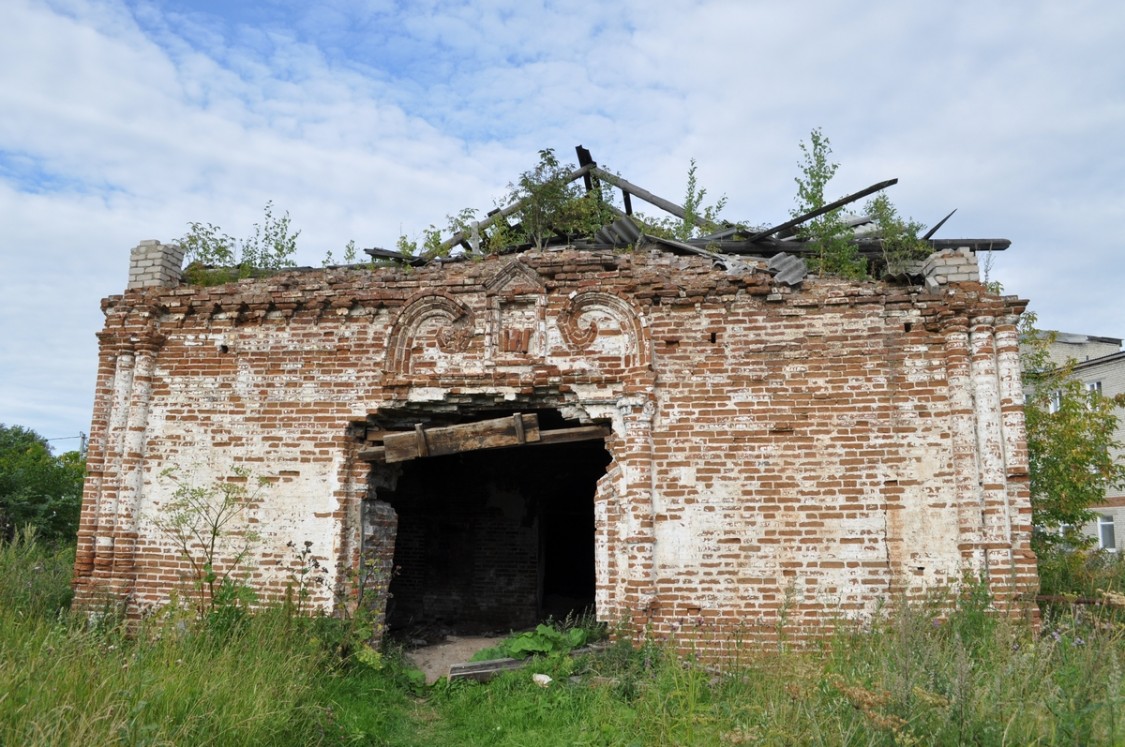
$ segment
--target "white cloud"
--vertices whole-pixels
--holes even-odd
[[[902,180],[891,194],[903,212],[927,223],[958,207],[943,236],[1011,237],[1014,247],[996,259],[993,275],[1033,301],[1044,325],[1125,337],[1125,316],[1114,296],[1123,271],[1114,256],[1121,240],[1125,64],[1116,41],[1125,35],[1125,11],[1090,2],[904,4],[884,0],[860,6],[815,1],[792,7],[724,0],[594,3],[432,0],[428,2],[228,3],[105,0],[9,1],[0,7],[0,220],[0,284],[0,418],[52,432],[85,428],[96,361],[93,334],[101,325],[97,299],[123,288],[129,248],[141,239],[180,236],[189,220],[206,220],[244,236],[269,199],[302,229],[302,262],[313,264],[348,241],[386,246],[467,205],[486,210],[544,146],[568,160],[581,142],[604,164],[660,194],[679,199],[691,157],[711,197],[729,196],[729,216],[761,224],[783,220],[791,207],[798,143],[816,125],[830,136],[842,166],[835,183],[840,195],[894,175]]]

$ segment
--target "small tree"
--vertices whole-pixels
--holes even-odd
[[[1082,526],[1094,518],[1091,507],[1103,500],[1108,489],[1125,485],[1125,465],[1114,460],[1114,451],[1122,447],[1115,439],[1117,408],[1125,406],[1125,396],[1107,397],[1089,390],[1074,375],[1074,360],[1058,367],[1049,359],[1048,350],[1054,338],[1035,329],[1036,316],[1028,313],[1021,320],[1021,344],[1024,381],[1026,393],[1025,412],[1034,534],[1032,547],[1040,557],[1041,565],[1061,550],[1088,548],[1093,541],[1082,533]]]
[[[523,205],[513,215],[519,222],[518,236],[540,249],[544,247],[549,239],[556,235],[571,239],[591,235],[613,219],[599,191],[584,192],[576,182],[569,181],[568,177],[574,167],[560,162],[551,148],[539,150],[539,162],[533,169],[523,172],[515,183],[509,185],[507,204],[523,201]]]
[[[900,274],[912,263],[923,259],[930,254],[930,245],[919,237],[925,227],[912,219],[901,217],[887,195],[881,194],[866,203],[864,212],[872,219],[881,242],[885,274],[893,276]]]
[[[801,237],[815,245],[817,252],[810,264],[816,272],[858,279],[867,276],[867,262],[859,253],[851,228],[845,224],[841,207],[803,223],[799,230]],[[821,208],[830,202],[825,195],[826,187],[840,165],[830,159],[832,151],[828,137],[817,128],[811,131],[808,145],[802,141],[799,146],[802,154],[802,160],[798,167],[802,175],[794,179],[797,185],[797,206],[791,214],[796,217]]]
[[[685,241],[702,236],[703,231],[710,231],[720,220],[719,216],[728,201],[726,196],[721,196],[715,204],[708,205],[703,202],[707,194],[706,188],[699,186],[697,178],[697,163],[693,158],[689,163],[683,208],[684,218],[667,217],[654,219],[641,215],[637,216],[646,232],[655,235]]]

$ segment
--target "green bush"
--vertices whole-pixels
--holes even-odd
[[[85,466],[84,457],[78,452],[68,452],[58,456],[54,455],[47,440],[30,429],[0,424],[0,540],[11,538],[14,533],[27,526],[34,527],[40,540],[51,541],[72,541],[76,535],[81,503]]]
[[[40,541],[34,528],[28,527],[8,541],[0,540],[0,603],[7,613],[23,619],[38,619],[53,620],[68,609],[72,595],[71,582],[75,552],[74,545],[51,546]]]

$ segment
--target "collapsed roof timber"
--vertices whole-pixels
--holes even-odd
[[[690,216],[683,206],[654,194],[599,166],[587,149],[580,145],[576,149],[579,167],[564,178],[567,185],[582,178],[587,195],[601,197],[600,180],[621,191],[623,209],[604,205],[619,218],[586,238],[576,241],[560,234],[547,243],[582,249],[608,249],[649,244],[677,254],[696,254],[714,259],[716,266],[728,270],[741,270],[740,256],[778,258],[770,263],[769,270],[781,282],[792,285],[800,281],[807,270],[803,262],[787,259],[815,253],[818,246],[803,238],[799,228],[812,220],[897,184],[897,178],[882,181],[776,225],[765,227],[752,227],[726,222],[716,223],[698,215]],[[460,230],[442,243],[437,257],[416,256],[380,248],[369,248],[364,251],[375,259],[386,259],[421,267],[432,261],[447,262],[482,256],[481,236],[488,227],[505,222],[529,201],[525,198],[490,212],[485,219],[472,224],[470,234]],[[707,227],[711,233],[684,241],[644,233],[634,218],[633,196],[682,220],[691,219]],[[1006,239],[934,239],[934,235],[957,210],[953,210],[928,230],[921,238],[934,251],[966,247],[973,251],[1003,251],[1012,243]],[[881,257],[884,249],[882,237],[857,233],[854,241],[860,255],[871,261]],[[846,222],[854,230],[873,223],[873,217],[861,216]],[[530,243],[502,247],[499,253],[511,253],[531,249]],[[460,254],[448,255],[456,246],[464,250]]]

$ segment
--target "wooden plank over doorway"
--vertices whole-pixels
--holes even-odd
[[[525,413],[509,417],[444,427],[425,428],[419,423],[413,432],[387,433],[383,439],[385,462],[399,462],[426,456],[439,456],[467,451],[520,445],[540,441],[540,434],[537,415]]]
[[[602,425],[583,426],[551,430],[539,430],[536,416],[531,413],[504,418],[455,426],[426,429],[419,424],[412,432],[382,432],[383,445],[361,449],[357,455],[361,460],[369,462],[399,462],[422,457],[484,449],[561,444],[608,438],[612,433],[612,428]],[[458,438],[443,432],[460,431]],[[523,432],[522,439],[519,430],[522,426]],[[475,435],[469,435],[476,429]]]

